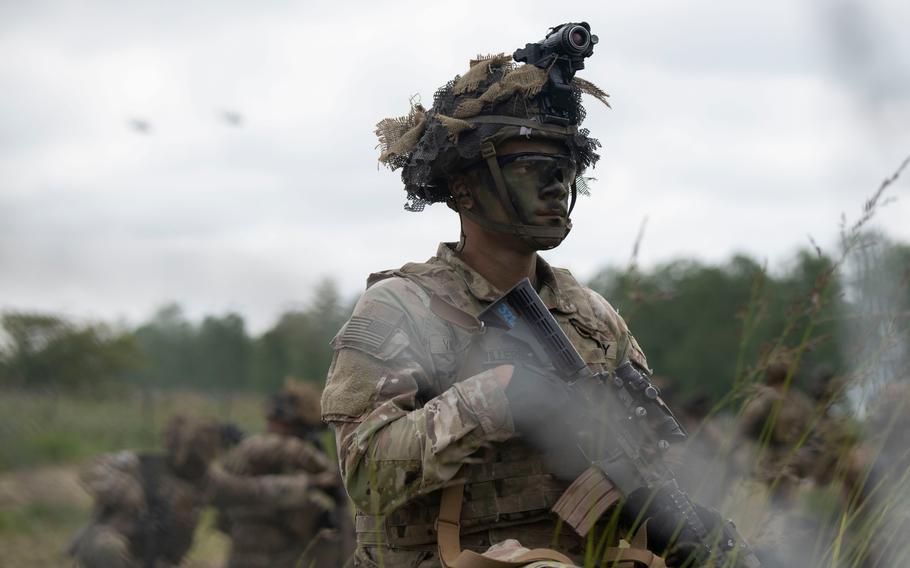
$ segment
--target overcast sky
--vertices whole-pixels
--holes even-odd
[[[418,214],[403,212],[404,194],[397,174],[378,168],[373,126],[381,118],[406,113],[409,98],[417,93],[429,105],[434,89],[465,69],[475,54],[508,51],[541,38],[550,24],[587,19],[601,40],[582,75],[611,93],[612,111],[589,99],[587,126],[604,144],[591,198],[580,198],[570,239],[545,257],[585,280],[605,264],[626,264],[642,219],[649,218],[639,260],[647,265],[685,255],[717,262],[744,251],[779,267],[811,236],[833,248],[841,213],[856,218],[864,200],[910,151],[910,4],[904,0],[723,2],[716,0],[610,2],[350,2],[328,1],[280,2],[112,2],[96,1],[0,2],[0,308],[55,310],[72,315],[140,321],[169,299],[181,302],[192,316],[238,310],[256,331],[265,328],[284,309],[307,301],[314,282],[331,275],[349,296],[361,290],[367,273],[430,257],[439,241],[457,238],[457,218],[441,204]],[[898,239],[910,241],[909,174],[892,191],[898,199],[879,214],[876,225]],[[239,113],[239,125],[225,118],[224,112]]]

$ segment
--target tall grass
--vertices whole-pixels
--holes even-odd
[[[124,449],[155,449],[160,447],[160,432],[166,421],[179,412],[233,421],[246,431],[261,431],[264,427],[260,397],[251,395],[214,395],[183,391],[138,391],[114,397],[95,397],[64,395],[45,392],[15,391],[0,391],[0,471],[32,467],[39,465],[80,462],[96,454]]]
[[[720,485],[725,487],[720,500],[713,504],[738,522],[740,530],[765,552],[770,566],[853,568],[904,565],[910,557],[910,470],[887,471],[887,463],[910,464],[910,448],[900,448],[883,455],[884,441],[894,434],[893,429],[907,425],[898,418],[910,408],[897,408],[888,425],[862,428],[861,416],[843,416],[836,424],[844,433],[837,441],[823,440],[818,428],[832,426],[829,403],[820,403],[807,417],[791,448],[772,448],[772,437],[797,373],[806,354],[825,342],[839,339],[816,334],[826,305],[843,298],[839,283],[847,282],[851,262],[869,246],[868,226],[878,210],[890,200],[885,194],[910,164],[910,156],[868,197],[855,221],[841,220],[840,247],[829,268],[819,275],[809,293],[794,302],[777,337],[763,347],[757,361],[748,356],[769,300],[763,271],[756,275],[748,304],[741,310],[740,344],[730,391],[716,403],[705,421],[690,434],[689,457],[706,441],[705,426],[718,426],[722,440],[709,440],[710,454],[694,465],[703,473],[691,491],[697,497],[711,494]],[[885,360],[895,347],[903,344],[903,353],[910,351],[906,314],[899,310],[898,293],[906,294],[910,267],[900,267],[904,273],[894,297],[876,302],[876,313],[863,313],[861,303],[841,322],[851,363],[844,380],[830,399],[844,401],[849,393],[870,392],[869,383],[876,377],[881,380]],[[783,470],[769,480],[757,481],[753,476],[770,451],[784,452],[786,464],[821,442],[833,469],[824,481],[804,476],[791,499],[781,500],[776,496],[788,473]],[[742,414],[769,365],[782,359],[789,363],[781,398],[772,407],[757,440],[744,439],[738,427]],[[636,293],[634,274],[639,236],[629,266],[632,308],[644,298]],[[890,381],[906,379],[906,360],[891,366]],[[863,274],[868,279],[884,278],[883,274]],[[820,259],[825,256],[818,245],[812,241]],[[598,566],[589,557],[584,566]],[[857,429],[863,436],[856,440]]]
[[[778,504],[772,497],[785,476],[783,471],[764,486],[740,479],[740,489],[729,494],[721,507],[728,511],[737,511],[759,545],[778,550],[777,561],[782,566],[849,568],[904,565],[910,553],[910,470],[888,469],[890,464],[908,463],[910,448],[899,448],[896,456],[883,453],[885,442],[893,436],[907,409],[898,404],[886,426],[862,429],[864,437],[857,441],[846,434],[838,444],[826,439],[824,449],[834,466],[827,483],[804,478],[795,500]],[[820,322],[821,309],[837,295],[836,281],[848,281],[843,275],[851,259],[869,245],[866,229],[880,207],[887,203],[886,191],[910,164],[910,156],[879,187],[864,204],[858,218],[852,222],[842,219],[840,250],[829,270],[820,274],[811,291],[792,306],[786,324],[775,341],[765,347],[762,358],[748,366],[741,355],[754,327],[761,315],[761,276],[757,277],[752,299],[744,311],[741,350],[731,392],[713,409],[713,413],[732,410],[737,419],[748,401],[751,385],[756,383],[772,361],[783,358],[790,363],[782,391],[794,388],[793,380],[803,356],[821,341],[835,341],[833,337],[813,338],[813,331]],[[852,364],[839,388],[831,395],[832,400],[844,400],[848,391],[863,391],[890,348],[908,339],[905,322],[900,322],[897,297],[885,299],[885,315],[862,313],[859,307],[846,316],[841,328],[847,332]],[[757,441],[750,449],[745,471],[752,471],[771,449],[773,432],[787,399],[782,397],[772,408]],[[828,417],[830,406],[819,403],[791,448],[785,448],[788,459],[806,451],[806,444],[819,438],[818,428]],[[744,443],[732,427],[714,459],[728,461],[735,445]],[[784,527],[779,537],[762,542],[762,529],[774,524]],[[880,321],[864,327],[875,331],[857,335],[858,321],[872,317]],[[838,427],[848,430],[859,423],[855,417],[842,417]],[[899,291],[905,292],[910,267],[903,267],[904,274]],[[906,380],[907,376],[889,376],[890,381]],[[883,278],[882,274],[865,274],[864,278]],[[874,479],[869,476],[874,470],[880,474]],[[816,245],[820,258],[823,251]]]
[[[76,480],[79,465],[97,454],[125,449],[160,449],[160,429],[175,413],[190,413],[234,422],[249,433],[263,430],[261,397],[250,395],[217,395],[183,391],[143,392],[124,393],[120,396],[93,397],[5,390],[0,392],[0,555],[0,566],[51,568],[70,565],[64,554],[70,540],[89,518],[91,501]],[[227,538],[212,527],[212,515],[210,510],[203,518],[195,536],[193,548],[181,565],[187,568],[212,568],[223,565],[227,547]]]

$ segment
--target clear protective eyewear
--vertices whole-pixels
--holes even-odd
[[[531,182],[535,187],[540,188],[550,184],[554,179],[561,183],[570,184],[574,182],[576,175],[576,166],[574,160],[569,155],[528,152],[502,156],[497,158],[504,177],[511,181]]]

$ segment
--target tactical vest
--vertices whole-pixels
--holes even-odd
[[[314,536],[318,530],[316,519],[320,512],[316,511],[287,512],[261,511],[251,508],[230,511],[228,515],[230,524],[231,548],[227,564],[228,568],[289,568],[298,566],[298,561],[304,552],[309,541],[304,535]]]
[[[143,564],[153,559],[160,563],[165,561],[177,566],[191,548],[193,536],[203,507],[202,487],[178,476],[168,467],[165,454],[147,453],[139,455],[140,468],[137,472],[145,494],[147,512],[132,527],[129,541],[131,554]]]
[[[464,499],[461,512],[462,545],[466,548],[481,551],[498,539],[483,535],[494,528],[501,537],[503,528],[520,527],[521,543],[526,546],[549,546],[552,542],[558,524],[550,510],[571,482],[558,479],[542,455],[533,450],[517,437],[481,452],[461,468],[457,478],[465,481]],[[446,264],[434,258],[427,263],[410,263],[398,270],[373,274],[368,281],[368,287],[385,278],[402,277],[415,283],[429,295],[434,313],[447,322],[451,336],[441,343],[462,363],[452,381],[461,381],[486,369],[510,362],[521,356],[500,344],[496,334],[481,333],[474,318],[487,304],[473,296],[460,276]],[[612,371],[616,364],[617,336],[623,332],[616,319],[603,318],[603,307],[593,305],[588,292],[565,270],[553,269],[559,294],[549,294],[545,299],[554,316],[593,371]],[[390,514],[380,517],[358,513],[355,521],[359,543],[365,545],[389,545],[399,547],[417,547],[434,544],[437,539],[434,524],[438,516],[441,490],[411,500]],[[572,553],[584,553],[584,540],[569,529],[563,528],[560,537],[560,549]],[[434,355],[448,355],[436,349]],[[443,390],[451,385],[441,384]]]

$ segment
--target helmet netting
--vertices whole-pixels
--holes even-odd
[[[400,169],[407,196],[406,211],[421,212],[427,205],[449,200],[448,178],[481,159],[480,147],[483,141],[497,133],[504,125],[480,123],[468,129],[455,111],[466,101],[476,106],[479,99],[511,72],[524,68],[499,55],[472,61],[472,65],[488,66],[485,76],[473,66],[468,73],[470,81],[463,81],[459,75],[438,89],[434,95],[432,108],[428,111],[413,103],[409,115],[396,119],[385,119],[376,126],[383,152],[380,160],[393,170]],[[485,104],[479,114],[507,116],[524,119],[541,119],[539,99],[547,95],[548,83],[538,95],[527,97],[527,91],[520,90],[507,97]],[[590,137],[587,129],[581,128],[563,140],[577,166],[576,186],[580,193],[588,195],[588,187],[583,172],[595,165],[600,156],[596,152],[601,143]],[[581,100],[582,92],[591,94],[606,104],[606,94],[591,83],[579,79],[577,84],[573,81],[570,114],[570,124],[580,125],[586,116]]]

